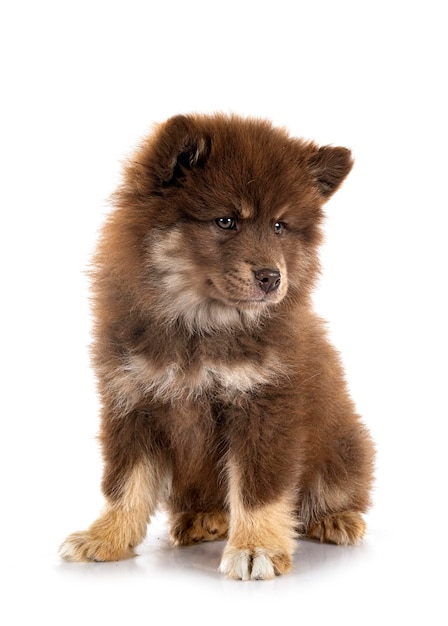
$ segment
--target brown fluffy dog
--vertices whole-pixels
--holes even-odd
[[[104,458],[103,491],[107,502],[103,514],[86,531],[70,535],[61,547],[61,556],[73,561],[109,561],[130,557],[144,538],[148,522],[160,505],[169,512],[172,538],[177,546],[227,537],[220,570],[235,579],[265,579],[290,571],[295,537],[301,535],[338,544],[357,544],[366,529],[361,514],[368,508],[373,466],[373,446],[348,394],[338,354],[327,341],[321,321],[313,314],[310,295],[319,270],[317,251],[321,236],[322,205],[338,188],[352,167],[350,150],[295,139],[264,121],[220,116],[177,116],[159,126],[128,163],[123,184],[114,197],[115,209],[106,223],[96,255],[93,276],[95,330],[93,356],[102,402],[101,440]]]

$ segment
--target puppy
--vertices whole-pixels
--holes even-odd
[[[311,295],[319,270],[318,247],[321,240],[322,206],[340,186],[352,167],[351,151],[294,138],[265,121],[223,115],[203,116],[175,116],[157,127],[126,166],[123,182],[113,198],[114,208],[103,229],[94,259],[93,286],[94,339],[92,354],[102,405],[100,438],[104,460],[103,491],[106,503],[102,515],[85,531],[70,535],[59,549],[63,558],[73,561],[112,561],[131,557],[145,536],[148,522],[160,506],[167,510],[173,544],[181,546],[217,539],[227,539],[219,570],[233,579],[269,579],[290,570],[297,535],[338,544],[357,544],[366,532],[363,516],[369,506],[375,448],[348,394],[338,353],[329,345],[321,320],[312,312]]]

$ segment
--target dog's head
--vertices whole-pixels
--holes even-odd
[[[151,293],[152,306],[167,320],[182,320],[193,330],[210,330],[243,322],[253,322],[290,298],[306,302],[318,272],[317,248],[320,238],[321,207],[340,185],[352,167],[351,153],[346,148],[323,146],[290,137],[284,130],[274,128],[266,121],[217,115],[213,116],[177,116],[160,125],[135,155],[127,170],[124,184],[116,196],[118,204],[134,213],[133,222],[138,223],[145,238],[144,249],[145,282]]]

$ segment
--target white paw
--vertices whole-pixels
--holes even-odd
[[[263,580],[275,578],[274,564],[263,548],[256,548],[252,550],[246,549],[238,549],[230,547],[225,549],[220,566],[220,572],[224,574],[229,578],[240,580]]]

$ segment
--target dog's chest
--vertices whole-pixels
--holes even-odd
[[[141,353],[128,355],[111,382],[120,403],[128,407],[143,398],[172,403],[195,400],[205,395],[229,401],[244,393],[252,392],[263,385],[273,384],[286,373],[286,368],[277,354],[271,351],[261,356],[241,353],[230,359],[228,354],[222,359],[202,353],[189,354],[187,358],[168,359],[158,362],[148,354]]]
[[[240,361],[232,363],[209,362],[193,363],[186,366],[178,362],[172,362],[164,366],[157,365],[145,356],[140,355],[129,358],[126,368],[145,395],[149,394],[159,400],[170,400],[186,398],[191,399],[212,391],[231,396],[237,393],[248,392],[263,384],[267,384],[277,376],[276,372],[278,368],[273,359],[268,359],[264,364],[259,364],[249,361]]]

